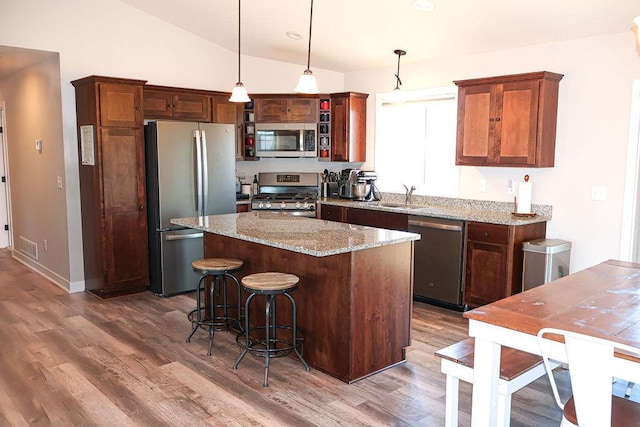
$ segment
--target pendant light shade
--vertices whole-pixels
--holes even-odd
[[[397,69],[397,73],[395,74],[396,80],[396,86],[394,90],[400,90],[400,87],[402,84],[400,77],[400,58],[406,54],[406,51],[398,49],[394,50],[394,52],[398,57]]]
[[[313,0],[311,0],[309,35],[308,52],[307,67],[303,74],[300,78],[298,84],[295,89],[295,92],[309,94],[316,94],[320,93],[315,77],[310,69],[311,36],[312,32],[313,3]]]
[[[231,102],[245,103],[250,101],[247,90],[241,82],[237,82],[232,91],[231,96],[229,100]]]
[[[241,0],[238,0],[238,80],[232,91],[231,97],[229,99],[230,102],[245,103],[250,101],[247,91],[241,81],[241,15]]]

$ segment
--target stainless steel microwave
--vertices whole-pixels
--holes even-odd
[[[256,123],[255,128],[255,136],[256,156],[261,157],[317,157],[317,123]]]

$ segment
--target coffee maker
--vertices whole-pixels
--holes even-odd
[[[365,195],[364,196],[363,201],[377,201],[381,199],[381,195],[375,185],[375,181],[377,180],[377,175],[375,171],[359,171],[357,181],[366,185]]]

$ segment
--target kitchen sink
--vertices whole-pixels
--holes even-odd
[[[408,205],[404,204],[392,203],[379,203],[378,206],[393,208],[413,209],[417,209],[421,207],[420,206]]]

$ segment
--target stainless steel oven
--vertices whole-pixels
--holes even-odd
[[[316,205],[319,192],[320,176],[318,173],[271,173],[259,173],[258,177],[259,193],[252,198],[251,207],[252,210],[272,211],[279,211],[291,215],[312,217],[316,217]]]

